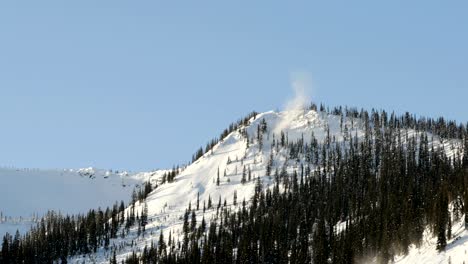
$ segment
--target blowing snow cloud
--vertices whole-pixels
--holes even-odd
[[[312,81],[310,75],[306,72],[293,72],[290,77],[291,87],[294,92],[294,97],[287,101],[285,105],[285,111],[294,110],[301,110],[305,108],[309,104],[311,100],[311,95],[310,97],[312,86]]]
[[[293,88],[294,95],[291,99],[287,100],[284,106],[284,112],[281,120],[274,129],[275,133],[279,133],[285,128],[296,118],[304,113],[304,111],[311,102],[312,84],[312,79],[309,73],[301,71],[291,73],[290,80],[292,90]]]

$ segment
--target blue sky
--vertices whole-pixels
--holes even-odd
[[[141,170],[167,167],[190,160],[192,153],[228,125],[252,110],[261,111],[281,108],[291,95],[290,75],[296,72],[307,72],[313,81],[313,100],[331,105],[345,105],[410,112],[427,116],[442,116],[464,122],[468,121],[467,101],[468,95],[468,5],[465,1],[279,1],[140,1],[60,1],[0,2],[0,166],[52,168],[96,166],[102,168]]]

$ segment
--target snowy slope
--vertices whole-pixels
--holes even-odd
[[[452,239],[447,241],[446,251],[442,252],[438,252],[436,249],[436,245],[437,239],[428,232],[425,232],[425,237],[423,245],[419,248],[412,246],[407,256],[399,256],[395,259],[395,263],[401,264],[420,263],[446,263],[459,264],[468,263],[468,231],[465,230],[463,221],[462,221],[453,226],[453,234]]]
[[[0,192],[0,233],[2,237],[5,232],[14,233],[18,229],[22,232],[26,231],[36,221],[49,210],[59,211],[63,213],[85,213],[90,209],[105,208],[112,205],[117,201],[128,202],[135,187],[148,180],[156,180],[162,175],[163,171],[139,173],[116,172],[89,168],[73,170],[50,170],[28,169],[0,168],[0,180],[2,188]]]
[[[133,251],[142,251],[145,245],[157,242],[161,231],[167,239],[170,231],[177,238],[181,233],[184,211],[191,203],[191,208],[195,208],[198,194],[200,201],[200,207],[197,212],[197,222],[201,221],[203,216],[208,223],[216,210],[207,210],[203,215],[202,206],[210,197],[216,209],[220,196],[222,201],[226,200],[228,205],[233,205],[234,192],[237,192],[237,203],[241,203],[243,199],[249,200],[254,192],[255,180],[241,184],[242,173],[244,165],[251,170],[253,179],[259,177],[263,184],[263,188],[268,188],[273,184],[273,179],[265,174],[274,133],[277,141],[282,130],[291,141],[301,138],[310,142],[312,133],[320,143],[325,139],[328,127],[330,131],[330,137],[339,142],[345,139],[340,127],[340,117],[316,111],[292,110],[278,113],[271,111],[260,114],[254,119],[250,119],[250,125],[245,128],[250,138],[255,136],[258,124],[264,119],[267,123],[267,132],[263,139],[264,144],[261,151],[257,143],[247,146],[247,141],[238,131],[234,131],[201,158],[184,169],[176,178],[174,182],[162,185],[152,192],[146,200],[149,211],[149,223],[146,228],[146,234],[143,238],[136,235],[136,227],[124,238],[114,239],[111,243],[119,246],[117,254],[120,261]],[[91,260],[103,263],[108,261],[110,252],[100,249],[97,254],[85,257],[71,258],[72,263],[77,263],[83,260]],[[350,130],[350,135],[360,137],[364,135],[361,121],[357,119],[349,120],[344,121]],[[279,149],[274,156],[273,168],[281,168],[285,162],[288,154],[286,149]],[[435,145],[444,145],[444,148],[449,155],[455,154],[450,145],[459,146],[459,141],[447,140],[442,143],[434,136]],[[299,166],[298,161],[288,160],[286,166],[291,172]],[[221,185],[217,186],[216,180],[219,171]],[[411,263],[412,260],[406,258],[400,263]],[[137,211],[142,209],[143,204],[136,204]],[[417,133],[408,129],[405,133],[412,134]]]

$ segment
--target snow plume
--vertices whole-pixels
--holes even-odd
[[[285,111],[298,110],[303,110],[309,104],[311,99],[310,95],[312,87],[312,83],[310,75],[306,72],[292,72],[290,79],[291,87],[294,92],[294,97],[287,101],[285,105]]]
[[[309,73],[302,71],[298,72],[293,72],[290,77],[291,88],[292,88],[294,93],[294,97],[290,99],[285,103],[281,121],[277,124],[274,130],[274,134],[279,134],[283,130],[290,125],[290,123],[300,116],[304,115],[305,111],[307,107],[311,102],[312,83],[312,79]]]

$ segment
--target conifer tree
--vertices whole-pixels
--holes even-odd
[[[246,168],[244,164],[243,169],[241,181],[242,184],[245,184],[246,182]]]

